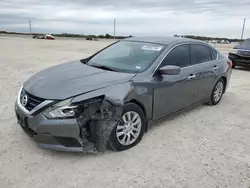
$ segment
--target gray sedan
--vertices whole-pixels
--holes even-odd
[[[104,152],[109,145],[112,150],[120,151],[128,149],[138,144],[141,140],[144,134],[153,123],[179,111],[199,103],[206,103],[215,105],[219,103],[229,84],[232,70],[232,62],[212,47],[204,42],[182,38],[172,37],[134,37],[116,42],[87,58],[77,61],[61,64],[44,70],[34,75],[25,82],[19,92],[15,107],[17,119],[23,130],[35,140],[41,148],[54,150],[79,152],[88,151],[99,151]]]

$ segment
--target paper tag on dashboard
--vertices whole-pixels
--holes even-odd
[[[145,50],[158,51],[160,51],[162,48],[162,46],[143,46],[142,49]]]

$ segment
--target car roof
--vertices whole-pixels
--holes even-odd
[[[132,37],[124,39],[124,40],[129,41],[134,41],[145,42],[156,43],[165,45],[169,45],[175,43],[188,42],[192,41],[195,42],[199,42],[204,43],[203,41],[195,40],[186,38],[178,37],[169,37],[153,36],[145,36],[141,37]]]

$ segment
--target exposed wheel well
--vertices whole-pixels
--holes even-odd
[[[225,76],[221,77],[221,78],[224,82],[225,86],[224,84],[224,89],[223,93],[225,93],[227,82],[227,80]]]
[[[145,108],[142,103],[141,103],[134,99],[131,100],[127,103],[134,103],[140,107],[142,109],[145,116],[145,120],[146,124],[145,127],[145,131],[146,133],[148,129],[148,125],[146,115],[147,115],[146,112]]]

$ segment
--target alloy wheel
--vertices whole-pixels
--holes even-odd
[[[123,114],[122,118],[117,127],[116,132],[116,137],[119,143],[125,146],[131,145],[131,144],[135,142],[140,134],[141,130],[142,122],[140,117],[139,114],[133,111],[129,111],[124,114]]]
[[[224,86],[222,82],[218,82],[216,86],[215,87],[214,93],[213,97],[215,102],[217,102],[221,99],[223,92]]]

